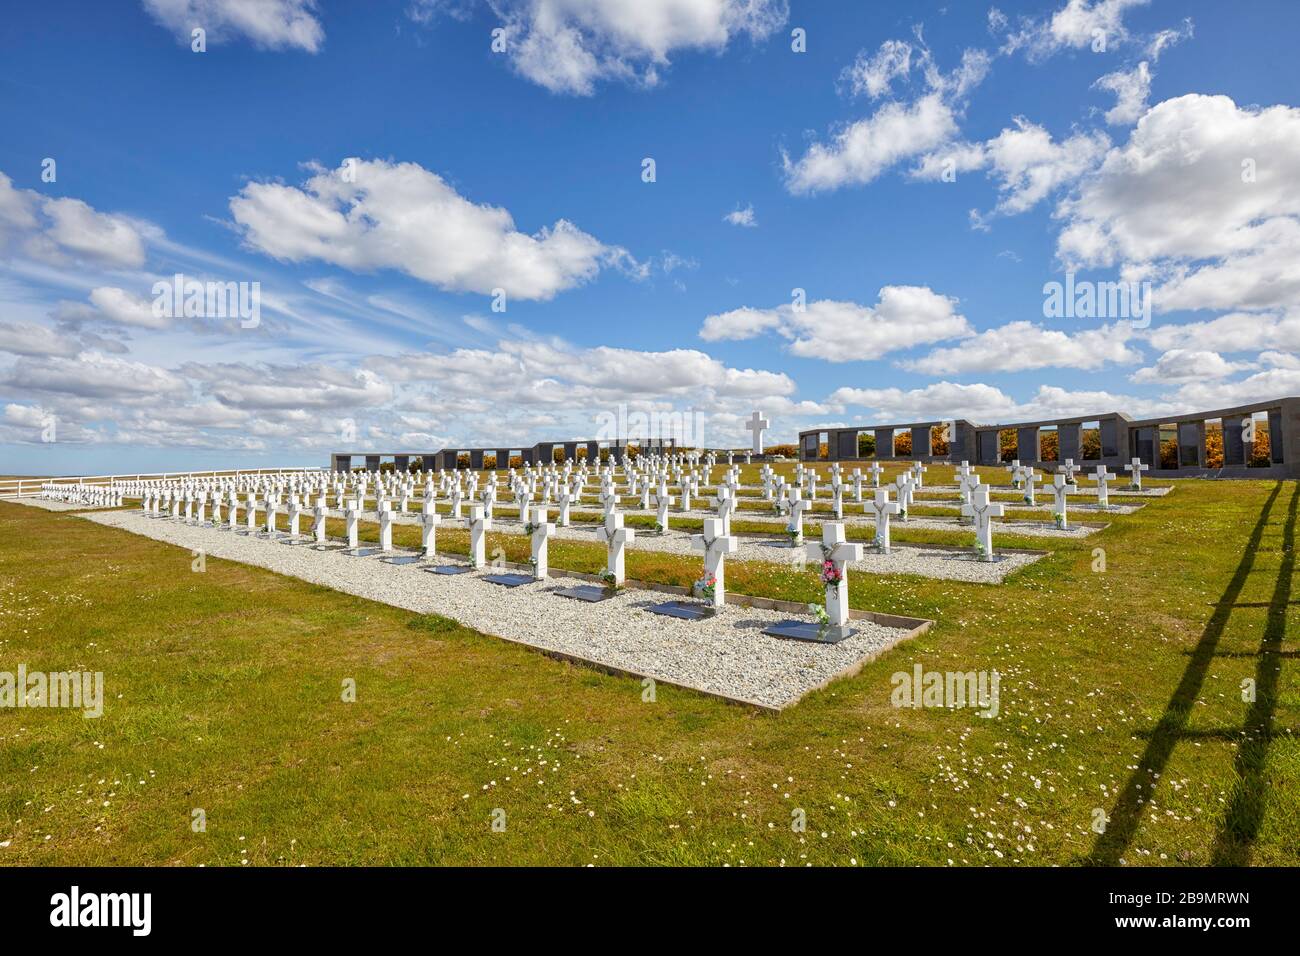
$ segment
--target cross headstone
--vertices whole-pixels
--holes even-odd
[[[822,527],[822,538],[820,542],[811,542],[806,545],[808,556],[818,562],[819,572],[824,585],[826,611],[828,619],[829,638],[837,640],[845,638],[849,618],[847,568],[849,563],[862,560],[863,549],[861,544],[846,542],[843,522],[825,522]],[[888,495],[887,488],[876,493]]]
[[[1142,472],[1150,470],[1150,466],[1142,462],[1139,457],[1134,457],[1129,464],[1124,465],[1124,470],[1131,473],[1131,479],[1132,489],[1140,491],[1142,488]]]
[[[992,517],[1004,517],[1005,507],[1000,503],[990,502],[989,497],[990,490],[988,486],[978,485],[972,491],[970,501],[963,505],[961,509],[962,514],[971,518],[976,532],[976,550],[982,561],[993,561],[992,536]]]
[[[1097,495],[1098,505],[1102,508],[1109,508],[1108,491],[1108,482],[1115,479],[1117,475],[1108,472],[1107,467],[1105,464],[1097,466],[1094,476],[1097,486]]]
[[[482,504],[472,502],[469,506],[469,513],[466,518],[470,533],[470,565],[476,569],[482,569],[486,563],[486,533],[491,527],[491,519],[486,518]]]
[[[436,530],[441,521],[441,516],[437,513],[434,499],[430,496],[426,496],[423,503],[421,517],[421,548],[424,556],[431,557],[436,553]],[[485,504],[485,516],[487,507]]]
[[[735,553],[739,547],[737,539],[729,534],[720,518],[705,518],[703,524],[703,534],[691,536],[692,549],[703,552],[704,560],[704,575],[701,580],[705,582],[712,581],[712,596],[704,595],[716,609],[725,606],[725,559],[727,555]]]
[[[548,575],[548,541],[556,532],[556,525],[547,521],[548,509],[543,504],[533,507],[531,522],[533,528],[530,539],[531,560],[534,578],[544,580]]]
[[[792,546],[796,547],[803,543],[803,526],[804,514],[809,506],[809,502],[803,498],[800,489],[792,486],[789,491],[789,508],[790,518],[787,524],[787,531],[791,538]]]
[[[901,505],[897,502],[890,501],[890,493],[887,487],[874,490],[874,500],[864,503],[864,513],[874,515],[875,525],[875,546],[884,554],[890,553],[891,546],[890,539],[890,516],[899,514],[902,510]]]
[[[746,427],[751,431],[753,440],[752,449],[752,453],[760,455],[763,453],[763,444],[762,433],[770,427],[770,422],[763,418],[759,411],[755,409]]]
[[[1066,479],[1065,475],[1059,473],[1053,477],[1053,483],[1050,487],[1054,499],[1053,514],[1056,525],[1059,529],[1064,530],[1068,529],[1067,506],[1068,496],[1073,487]]]
[[[624,516],[617,512],[611,512],[597,531],[597,536],[607,547],[607,573],[612,576],[614,585],[622,585],[625,581],[625,546],[636,537],[634,530],[624,527]]]

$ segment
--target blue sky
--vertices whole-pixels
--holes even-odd
[[[1295,4],[1096,0],[1009,2],[804,3],[797,0],[496,0],[271,0],[251,8],[223,0],[117,0],[10,5],[0,36],[0,471],[74,473],[325,461],[329,450],[495,445],[591,435],[596,417],[615,408],[703,411],[708,444],[743,443],[742,420],[762,407],[779,442],[812,425],[966,416],[982,423],[1119,409],[1141,414],[1215,407],[1300,392],[1300,133]],[[1150,283],[1151,319],[1045,317],[1043,286],[1070,271],[1082,280]],[[156,314],[154,283],[179,271],[196,280],[260,284],[259,322]],[[192,50],[193,27],[204,29],[205,50]]]

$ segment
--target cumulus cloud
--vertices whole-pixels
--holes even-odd
[[[1107,74],[1098,79],[1094,85],[1096,88],[1115,94],[1117,104],[1105,113],[1105,120],[1112,125],[1128,125],[1137,121],[1147,110],[1151,84],[1151,75],[1147,61],[1141,61],[1132,71],[1118,71]]]
[[[506,53],[514,69],[523,77],[557,94],[591,95],[599,82],[613,80],[656,86],[663,70],[670,66],[670,57],[683,49],[720,52],[742,35],[761,42],[784,24],[789,14],[786,0],[538,0],[489,0],[505,29]]]
[[[285,261],[321,260],[352,270],[396,269],[444,290],[488,294],[501,287],[511,298],[544,300],[595,277],[602,268],[631,261],[626,249],[605,245],[563,218],[531,235],[518,231],[509,212],[500,207],[474,203],[460,195],[438,175],[414,163],[350,160],[337,170],[328,171],[317,167],[302,188],[275,183],[248,183],[228,204],[247,246]]]
[[[752,204],[748,204],[743,208],[738,208],[726,214],[723,218],[725,221],[733,225],[752,228],[757,226],[755,214]]]
[[[1078,132],[1057,143],[1045,128],[1019,116],[1012,127],[1003,129],[999,135],[986,143],[978,154],[971,152],[964,154],[964,162],[969,166],[981,158],[998,187],[999,199],[994,212],[1004,215],[1016,215],[1027,211],[1056,191],[1068,187],[1100,161],[1109,145],[1108,137],[1099,132]],[[919,175],[934,168],[928,161],[917,170]]]
[[[1096,370],[1111,364],[1133,364],[1142,360],[1142,354],[1126,344],[1133,333],[1131,327],[1123,323],[1071,333],[1046,328],[1027,321],[1018,321],[984,331],[954,347],[935,350],[920,358],[899,363],[906,370],[931,375],[955,375],[976,372],[1012,372],[1051,367]]]
[[[192,29],[199,28],[205,29],[208,42],[222,42],[242,36],[263,49],[295,48],[315,54],[324,43],[324,28],[316,16],[316,0],[144,0],[144,7],[157,21],[187,45],[191,42]]]
[[[839,388],[827,400],[828,405],[841,408],[860,407],[869,410],[871,418],[884,424],[963,418],[978,424],[997,424],[1031,420],[1081,416],[1123,410],[1140,416],[1173,413],[1180,409],[1177,403],[1098,391],[1072,391],[1056,386],[1041,386],[1028,401],[1018,402],[998,388],[985,384],[957,384],[945,381],[914,389],[887,388],[881,389]]]
[[[875,306],[829,300],[814,301],[799,309],[790,304],[765,309],[743,308],[706,317],[699,336],[707,341],[749,339],[765,332],[774,332],[788,340],[791,354],[834,362],[870,361],[892,351],[974,334],[967,320],[956,311],[957,300],[918,286],[887,286],[881,289]]]
[[[874,55],[860,54],[858,60],[845,73],[842,81],[854,94],[864,94],[873,99],[891,91],[894,79],[907,78],[914,68],[923,74],[925,92],[908,102],[890,100],[878,108],[875,113],[834,131],[827,142],[814,142],[798,160],[782,153],[786,189],[795,194],[808,194],[869,183],[896,164],[934,151],[955,137],[964,98],[988,74],[989,55],[980,50],[965,50],[960,65],[947,75],[939,70],[924,43],[917,47],[903,41],[886,41]]]
[[[0,351],[17,355],[40,356],[73,356],[80,350],[80,345],[76,338],[45,326],[34,323],[19,322],[17,323],[0,323]]]
[[[1300,109],[1284,106],[1240,108],[1228,97],[1191,94],[1159,103],[1141,118],[1126,144],[1111,149],[1095,172],[1084,178],[1076,194],[1061,203],[1056,213],[1065,224],[1058,238],[1057,254],[1070,267],[1121,266],[1129,276],[1159,282],[1154,295],[1156,310],[1197,309],[1268,309],[1300,303],[1300,193],[1293,187],[1300,175]]]
[[[1130,9],[1148,4],[1151,0],[1069,0],[1047,17],[1021,17],[1015,30],[1011,28],[1008,19],[999,12],[996,19],[990,13],[990,28],[996,33],[1005,34],[1001,52],[1008,54],[1022,50],[1031,60],[1040,61],[1064,50],[1090,48],[1101,42],[1106,50],[1130,40],[1130,34],[1123,21],[1124,16]]]
[[[1221,379],[1252,366],[1248,363],[1227,361],[1215,351],[1175,349],[1163,353],[1154,365],[1137,370],[1131,377],[1134,382],[1145,383],[1182,383]]]
[[[32,190],[15,188],[10,178],[0,171],[0,252],[8,251],[57,265],[64,265],[70,262],[85,262],[112,267],[138,268],[145,262],[145,243],[141,225],[125,217],[99,212],[80,199],[65,197],[45,197]]]

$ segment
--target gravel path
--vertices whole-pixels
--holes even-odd
[[[150,519],[133,510],[88,514],[85,519],[221,558],[259,567],[414,612],[443,614],[477,630],[545,650],[554,651],[657,680],[775,709],[793,705],[805,694],[908,636],[906,631],[855,620],[858,633],[837,645],[823,645],[764,636],[760,629],[791,615],[728,605],[714,619],[684,621],[648,613],[642,608],[674,598],[632,588],[596,605],[565,599],[552,592],[578,582],[554,579],[507,590],[482,580],[478,573],[444,576],[422,572],[419,565],[393,566],[373,558],[359,558],[183,524],[167,519]]]

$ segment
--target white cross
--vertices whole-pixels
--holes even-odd
[[[607,544],[607,572],[613,576],[615,585],[622,585],[625,580],[625,545],[635,539],[635,530],[624,527],[624,517],[621,513],[613,512],[608,515],[604,524],[597,529],[597,538]]]
[[[705,518],[703,524],[703,534],[691,536],[691,543],[693,550],[702,551],[704,559],[704,581],[711,577],[714,581],[711,603],[716,609],[725,606],[725,556],[737,552],[739,546],[736,538],[728,534],[720,518]]]
[[[1010,471],[1013,486],[1018,487],[1023,478],[1021,465],[1020,461],[1017,459],[1012,461],[1009,465],[1005,466],[1005,470]]]
[[[1054,501],[1053,511],[1058,526],[1062,531],[1068,528],[1067,510],[1067,503],[1068,495],[1073,488],[1067,481],[1063,474],[1056,474],[1053,479],[1053,483],[1050,489],[1053,493]]]
[[[847,564],[862,560],[863,548],[861,544],[846,542],[844,524],[839,522],[824,522],[822,528],[822,541],[806,544],[807,555],[818,563],[819,572],[823,577],[827,615],[831,626],[842,632],[848,622],[848,597]],[[827,571],[833,571],[832,577],[837,579],[832,582],[826,580]]]
[[[1024,493],[1024,502],[1031,507],[1036,507],[1035,485],[1042,480],[1042,476],[1036,473],[1035,469],[1031,467],[1022,467],[1020,474],[1021,480],[1025,484]]]
[[[910,473],[904,473],[899,475],[896,481],[898,505],[900,509],[899,514],[902,520],[907,521],[907,513],[911,505],[914,488],[914,482]]]
[[[545,506],[535,506],[532,511],[531,522],[533,526],[530,542],[534,577],[538,580],[544,580],[548,575],[548,539],[555,534],[556,528],[555,524],[547,522],[548,510]]]
[[[1098,503],[1100,507],[1105,508],[1109,507],[1108,494],[1108,482],[1118,476],[1108,472],[1107,468],[1104,464],[1097,466],[1094,476],[1094,478],[1097,483],[1097,493]]]
[[[667,485],[665,481],[661,480],[659,487],[659,491],[656,496],[656,505],[657,511],[656,518],[656,522],[662,531],[668,531],[668,510],[674,500],[672,496],[667,493]]]
[[[770,422],[763,418],[760,412],[755,410],[747,425],[753,436],[753,454],[763,454],[763,446],[762,433],[770,427]]]
[[[717,495],[713,502],[717,510],[717,515],[722,523],[722,535],[731,535],[731,517],[736,505],[735,499],[731,495],[730,489],[726,486],[719,486]]]
[[[421,518],[422,532],[422,552],[426,557],[433,556],[436,552],[436,530],[441,521],[441,516],[436,512],[434,499],[430,496],[426,496],[423,503]],[[487,507],[485,504],[485,516],[490,517],[487,512]]]
[[[993,561],[992,538],[992,517],[1004,517],[1005,507],[1000,503],[989,502],[989,486],[981,485],[973,489],[970,501],[962,506],[961,513],[972,519],[976,533],[977,550],[982,560]]]
[[[358,521],[363,501],[358,497],[352,501],[345,510],[346,530],[349,549],[356,550],[359,546]],[[251,521],[253,509],[250,505],[249,515]]]
[[[1135,490],[1141,490],[1142,484],[1141,472],[1150,470],[1150,466],[1141,462],[1140,458],[1134,457],[1129,464],[1124,465],[1124,470],[1132,473],[1132,485]]]
[[[884,470],[878,462],[873,462],[868,471],[872,479],[872,486],[876,488],[880,487],[880,478]]]
[[[392,533],[393,515],[392,506],[389,501],[385,500],[378,504],[378,513],[380,529],[380,551],[387,552],[392,550]]]
[[[328,507],[328,502],[325,493],[321,492],[317,498],[313,511],[313,519],[312,530],[314,538],[317,543],[324,543],[326,539],[326,522]]]
[[[572,495],[569,487],[566,485],[561,487],[559,498],[559,507],[558,524],[562,527],[568,527],[570,524],[570,511]]]
[[[902,509],[898,502],[891,502],[889,488],[876,489],[873,501],[869,501],[864,504],[864,513],[873,515],[875,519],[875,543],[882,553],[886,554],[890,553],[890,528],[889,524],[891,515],[899,514]]]
[[[792,541],[795,546],[803,542],[803,516],[810,504],[802,498],[800,488],[794,487],[789,489],[790,500],[790,519],[787,525],[787,531],[792,532]]]
[[[911,469],[915,479],[915,487],[919,489],[923,488],[924,474],[928,469],[922,462],[915,462]]]
[[[469,513],[466,519],[470,533],[470,563],[473,568],[482,569],[486,563],[486,531],[492,527],[492,519],[486,518],[482,504],[472,502],[469,506]]]

